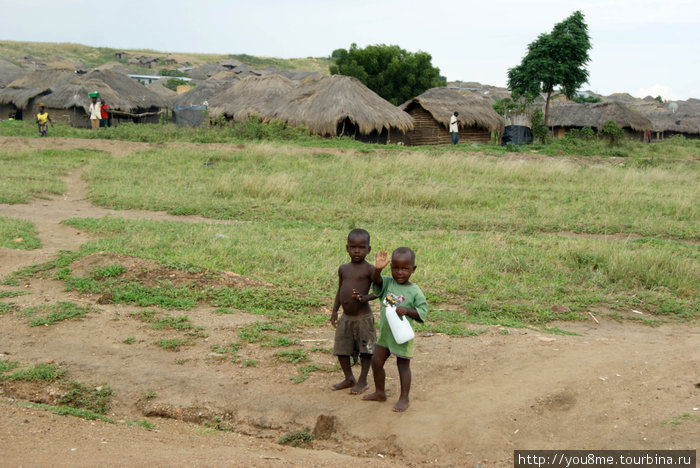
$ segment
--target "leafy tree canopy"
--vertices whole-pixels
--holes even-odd
[[[584,66],[590,61],[588,52],[591,47],[587,26],[584,20],[584,16],[579,10],[561,22],[556,24],[551,33],[542,33],[535,41],[528,45],[528,51],[519,65],[508,70],[508,87],[515,99],[521,96],[531,100],[537,97],[541,91],[548,94],[545,109],[545,123],[551,94],[555,86],[560,86],[562,91],[569,99],[573,99],[578,88],[588,80],[588,72]]]
[[[421,94],[426,90],[433,87],[446,85],[446,79],[439,74],[439,69],[431,65],[432,56],[425,52],[408,52],[396,45],[371,45],[361,50],[354,42],[349,50],[337,49],[330,56],[335,59],[335,64],[330,66],[330,73],[355,77],[380,96],[395,105],[399,105],[409,99]]]

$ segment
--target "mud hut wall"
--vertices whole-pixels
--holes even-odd
[[[60,123],[67,125],[72,125],[71,113],[71,109],[58,109],[48,107],[50,108],[45,108],[54,124]]]
[[[73,127],[78,128],[91,128],[88,115],[82,107],[72,107],[70,110],[70,122]]]
[[[414,120],[414,130],[406,133],[406,144],[414,146],[423,145],[433,145],[438,144],[439,138],[439,129],[440,125],[432,116],[432,115],[423,108],[419,106],[409,110],[408,113]],[[448,137],[449,140],[449,132]]]
[[[458,133],[460,142],[467,142],[465,141],[487,144],[490,142],[491,137],[491,133],[487,130],[479,128],[473,127],[465,127],[460,129]]]
[[[415,124],[414,130],[407,133],[405,140],[406,144],[414,146],[423,145],[444,145],[451,144],[451,135],[447,128],[435,120],[430,113],[420,106],[409,110],[408,113],[413,117]],[[487,130],[475,127],[461,127],[458,133],[460,142],[477,142],[486,144],[490,143],[491,133]]]
[[[14,119],[17,109],[13,104],[9,103],[7,104],[0,104],[0,120]]]

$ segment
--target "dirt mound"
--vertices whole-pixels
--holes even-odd
[[[151,287],[166,283],[175,287],[194,286],[200,289],[225,287],[234,288],[273,287],[268,283],[260,282],[228,271],[219,273],[165,267],[154,261],[126,255],[104,252],[86,256],[72,263],[71,268],[73,275],[82,277],[89,276],[100,269],[116,265],[123,267],[126,271],[121,275],[125,278],[135,280],[146,286]]]

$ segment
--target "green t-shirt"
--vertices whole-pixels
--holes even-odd
[[[416,309],[422,323],[425,321],[428,309],[427,302],[424,295],[419,287],[412,283],[408,285],[398,283],[390,276],[382,276],[382,286],[373,283],[373,293],[380,298],[380,318],[379,333],[376,344],[382,347],[389,349],[391,353],[404,358],[412,358],[414,350],[414,339],[401,344],[396,343],[385,315],[385,299],[389,296],[393,299],[397,306]],[[412,326],[414,321],[410,316],[404,316],[411,322]]]

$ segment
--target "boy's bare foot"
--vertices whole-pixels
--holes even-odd
[[[408,400],[399,399],[398,401],[393,408],[394,413],[395,412],[403,412],[408,408],[410,404]]]
[[[374,393],[367,395],[366,395],[361,399],[368,401],[378,401],[383,402],[381,401],[386,401],[386,394],[384,393],[374,392]]]
[[[344,380],[332,386],[332,390],[336,391],[352,387],[357,383],[353,380]]]
[[[366,383],[362,384],[358,383],[350,390],[350,394],[354,395],[358,395],[364,393],[369,387],[370,386]]]

